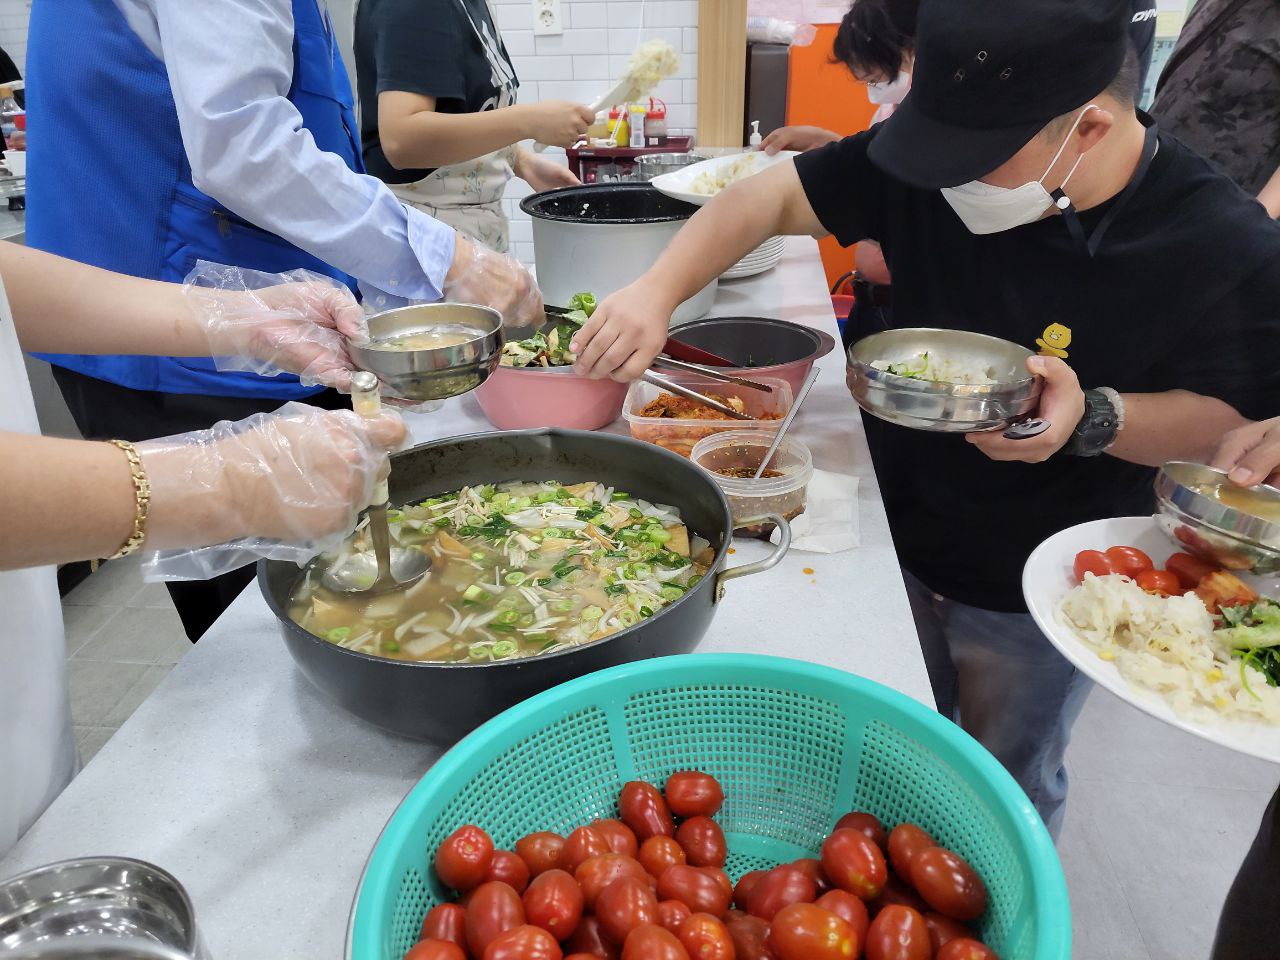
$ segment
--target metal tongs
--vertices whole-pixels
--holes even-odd
[[[719,382],[729,383],[772,394],[773,388],[765,384],[723,373],[715,367],[704,365],[709,362],[721,366],[732,367],[732,363],[724,358],[668,337],[662,354],[655,358],[653,366],[694,374]],[[652,368],[642,375],[641,379],[666,391],[703,404],[737,420],[756,421],[757,417],[742,412],[654,372]],[[567,308],[545,305],[544,310],[549,319],[565,316],[571,311]],[[695,357],[702,362],[696,363],[673,358],[670,354],[679,352],[689,357]]]

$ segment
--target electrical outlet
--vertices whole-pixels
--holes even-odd
[[[563,33],[563,25],[560,0],[533,0],[533,33],[538,36],[553,35],[559,35]]]

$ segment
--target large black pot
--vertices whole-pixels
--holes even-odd
[[[728,579],[769,569],[785,554],[791,536],[783,520],[783,541],[766,561],[725,570],[733,523],[728,502],[715,480],[687,460],[658,447],[625,437],[577,431],[538,430],[483,434],[432,442],[393,456],[389,500],[398,505],[470,485],[516,480],[600,481],[643,498],[677,506],[691,531],[710,541],[717,555],[705,579],[678,600],[639,624],[590,644],[533,658],[487,663],[426,663],[391,660],[349,650],[312,635],[287,618],[288,600],[301,576],[298,566],[282,561],[259,561],[258,581],[269,606],[278,619],[286,645],[307,678],[342,707],[372,723],[401,734],[440,743],[452,742],[499,712],[544,689],[596,670],[639,659],[689,652],[703,637]]]

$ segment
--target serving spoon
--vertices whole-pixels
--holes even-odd
[[[419,550],[391,546],[387,513],[389,494],[386,478],[377,482],[367,516],[373,549],[343,553],[325,572],[321,581],[323,586],[336,592],[377,594],[405,588],[420,580],[430,569],[431,561],[429,555]],[[377,377],[368,371],[354,374],[352,382],[352,401],[354,410],[365,420],[376,420],[382,407]]]

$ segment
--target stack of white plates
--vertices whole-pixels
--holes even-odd
[[[775,236],[758,247],[721,275],[721,279],[730,280],[758,275],[776,266],[782,257],[785,247],[785,236]]]

